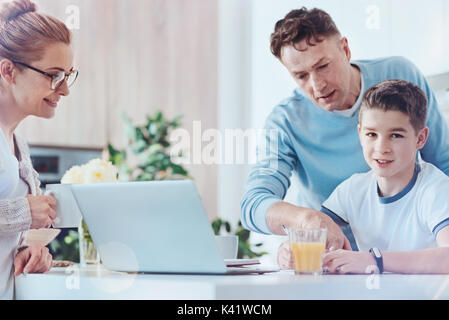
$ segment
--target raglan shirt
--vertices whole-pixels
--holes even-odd
[[[353,232],[358,248],[362,251],[367,251],[373,247],[377,247],[382,251],[409,251],[437,247],[436,236],[441,229],[449,225],[449,177],[430,163],[421,162],[416,165],[414,175],[409,184],[399,193],[391,197],[379,197],[376,177],[373,171],[354,175],[340,184],[332,193],[330,197],[323,203],[322,210],[341,223],[349,223]]]

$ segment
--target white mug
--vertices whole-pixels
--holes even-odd
[[[215,236],[215,238],[220,254],[221,255],[223,259],[235,259],[237,258],[238,248],[238,236],[234,235],[217,235],[219,236]]]
[[[81,219],[81,214],[78,207],[77,203],[72,193],[71,186],[70,184],[47,184],[45,195],[51,195],[56,199],[57,203],[55,210],[56,212],[56,217],[52,225],[56,228],[72,228],[79,227]]]

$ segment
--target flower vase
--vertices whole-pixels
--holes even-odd
[[[100,264],[100,258],[97,249],[94,244],[84,219],[82,219],[80,225],[78,229],[79,235],[80,261],[80,265],[84,266],[91,265],[96,265]]]

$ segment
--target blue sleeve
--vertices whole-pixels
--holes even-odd
[[[425,186],[418,195],[418,200],[420,204],[420,209],[421,219],[424,221],[428,228],[434,235],[436,237],[439,231],[449,225],[449,202],[446,196],[449,191],[449,179],[440,172],[438,172],[438,175],[431,176],[427,181]]]
[[[350,243],[351,247],[353,251],[359,251],[353,232],[349,224],[349,223],[344,220],[334,212],[330,210],[324,206],[323,205],[320,211],[324,213],[330,217],[338,226],[340,226],[344,234]]]
[[[345,226],[349,225],[349,224],[334,212],[324,206],[323,205],[320,211],[324,213],[330,217],[335,223],[341,227],[345,227]]]
[[[424,161],[432,163],[448,176],[449,176],[449,132],[447,124],[440,110],[434,93],[423,75],[413,63],[403,58],[402,60],[408,70],[409,75],[411,79],[407,80],[413,82],[421,88],[426,94],[428,101],[428,107],[427,120],[426,124],[429,128],[429,136],[425,146],[421,151],[421,156]]]
[[[436,237],[439,231],[448,226],[449,226],[449,217],[438,224],[433,228],[432,232],[434,235]]]
[[[351,209],[350,211],[351,205],[350,196],[355,194],[354,190],[351,186],[352,176],[338,185],[331,194],[322,204],[321,212],[325,213],[327,215],[336,223],[341,227],[350,224]]]
[[[256,163],[251,170],[249,176],[245,185],[244,194],[241,201],[241,220],[242,224],[245,228],[259,233],[268,234],[272,234],[266,223],[266,214],[270,206],[283,200],[290,185],[290,178],[293,170],[297,167],[298,161],[297,156],[290,142],[289,137],[285,130],[287,120],[278,106],[270,115],[257,145],[257,159]]]

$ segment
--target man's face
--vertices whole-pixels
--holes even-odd
[[[324,38],[322,42],[315,42],[313,46],[309,46],[305,40],[293,45],[283,47],[281,53],[281,61],[293,77],[298,85],[315,104],[328,111],[348,109],[353,105],[357,98],[358,94],[355,98],[350,96],[351,86],[351,75],[350,52],[346,38],[340,38],[338,34],[330,37]]]
[[[410,179],[409,174],[414,171],[416,152],[423,147],[426,141],[428,133],[427,126],[416,133],[409,120],[409,116],[399,111],[384,111],[380,109],[369,109],[363,111],[361,123],[359,125],[359,135],[365,160],[378,177],[394,179]]]

